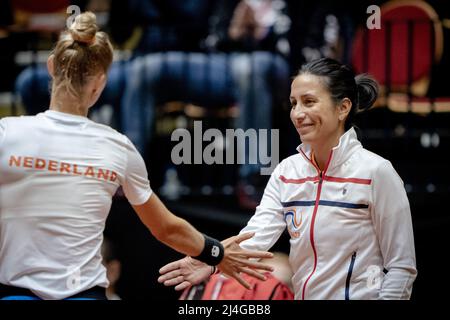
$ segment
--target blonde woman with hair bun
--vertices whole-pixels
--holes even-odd
[[[0,299],[9,300],[73,299],[105,299],[105,289],[108,285],[105,268],[102,264],[101,248],[105,223],[115,191],[121,186],[125,195],[141,220],[158,240],[184,254],[193,256],[239,281],[245,288],[250,286],[241,276],[241,271],[259,279],[264,279],[263,271],[273,268],[249,258],[270,258],[272,253],[240,249],[239,242],[253,237],[253,232],[229,238],[221,242],[200,233],[186,221],[172,214],[152,191],[143,159],[129,139],[111,128],[94,122],[87,118],[88,109],[97,101],[105,86],[108,71],[113,59],[113,49],[107,34],[98,30],[94,13],[87,12],[78,16],[68,30],[62,33],[47,63],[52,80],[50,109],[35,116],[11,117],[0,119]]]

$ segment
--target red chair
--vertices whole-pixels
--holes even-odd
[[[366,72],[374,76],[381,86],[381,92],[389,95],[381,104],[390,106],[396,111],[408,111],[411,104],[415,103],[415,97],[424,97],[427,92],[432,66],[440,61],[443,50],[443,30],[437,14],[431,6],[423,1],[400,0],[388,2],[381,7],[381,29],[368,30],[365,26],[357,31],[352,48],[352,61],[355,71],[359,73]],[[428,108],[423,106],[424,99],[420,99],[420,107],[413,108],[421,113],[426,112],[432,106],[428,101]],[[440,101],[440,111],[450,111],[450,101],[448,98],[448,109],[445,101]]]

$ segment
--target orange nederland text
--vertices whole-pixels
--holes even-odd
[[[11,155],[9,161],[9,167],[20,167],[33,169],[38,170],[44,170],[52,172],[56,172],[74,175],[80,175],[88,177],[112,182],[116,181],[117,177],[117,173],[111,170],[104,169],[91,166],[81,166],[81,165],[45,159],[32,157],[15,156]]]

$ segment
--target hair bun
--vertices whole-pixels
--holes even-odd
[[[89,44],[95,43],[95,38],[98,28],[96,22],[96,16],[91,12],[86,12],[77,16],[69,29],[69,31],[74,41]]]
[[[358,98],[358,105],[359,109],[364,110],[368,109],[374,104],[377,99],[379,90],[377,82],[370,76],[366,74],[360,74],[355,77],[355,81],[357,86]]]

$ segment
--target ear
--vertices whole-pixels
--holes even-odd
[[[106,77],[104,73],[99,73],[93,77],[89,85],[89,88],[90,92],[92,98],[102,92],[106,83]]]
[[[54,78],[54,55],[52,54],[48,57],[47,62],[47,68],[49,73],[52,78]]]
[[[346,98],[344,98],[341,103],[341,104],[338,105],[338,117],[340,121],[345,121],[345,120],[350,112],[352,107],[352,103],[350,99]]]

